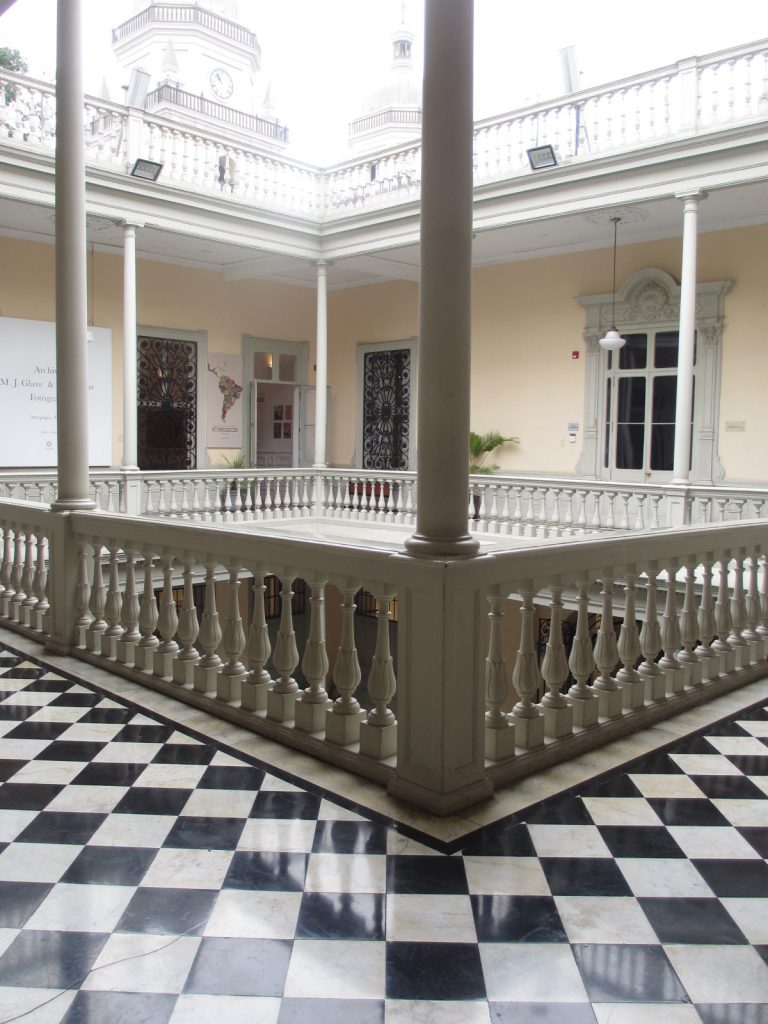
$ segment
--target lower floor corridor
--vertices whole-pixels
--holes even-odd
[[[4,631],[0,645],[0,1024],[209,1024],[692,1024],[768,1024],[768,689],[750,704],[654,751],[447,842],[322,789],[242,752],[226,742],[138,704],[31,653],[28,643]]]

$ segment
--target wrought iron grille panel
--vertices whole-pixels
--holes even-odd
[[[410,440],[410,407],[411,389],[410,350],[405,349],[365,353],[364,361],[363,440],[363,468],[378,470],[407,470]]]
[[[195,344],[190,342],[140,336],[138,340],[138,454],[139,465],[142,470],[196,469],[197,415],[197,349]]]

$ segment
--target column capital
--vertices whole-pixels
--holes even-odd
[[[137,219],[126,219],[128,218],[122,220],[122,225],[124,229],[129,228],[136,229],[145,227],[145,222]]]
[[[318,270],[325,269],[332,265],[334,261],[323,259],[319,259],[314,261],[315,265]]]
[[[674,197],[683,201],[694,200],[702,200],[708,198],[709,193],[703,189],[693,190],[691,190],[675,193]]]

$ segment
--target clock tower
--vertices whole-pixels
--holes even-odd
[[[146,108],[195,127],[226,131],[228,136],[244,143],[258,141],[260,145],[283,149],[288,140],[287,129],[270,117],[264,116],[261,101],[266,87],[260,80],[261,50],[255,33],[239,22],[236,0],[144,0],[135,4],[134,15],[113,30],[112,41],[114,54],[128,76],[134,70],[144,71],[150,76]]]

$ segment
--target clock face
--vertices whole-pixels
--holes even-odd
[[[224,99],[228,99],[233,93],[234,84],[231,76],[224,68],[215,68],[210,75],[210,82],[213,93],[219,98]]]

